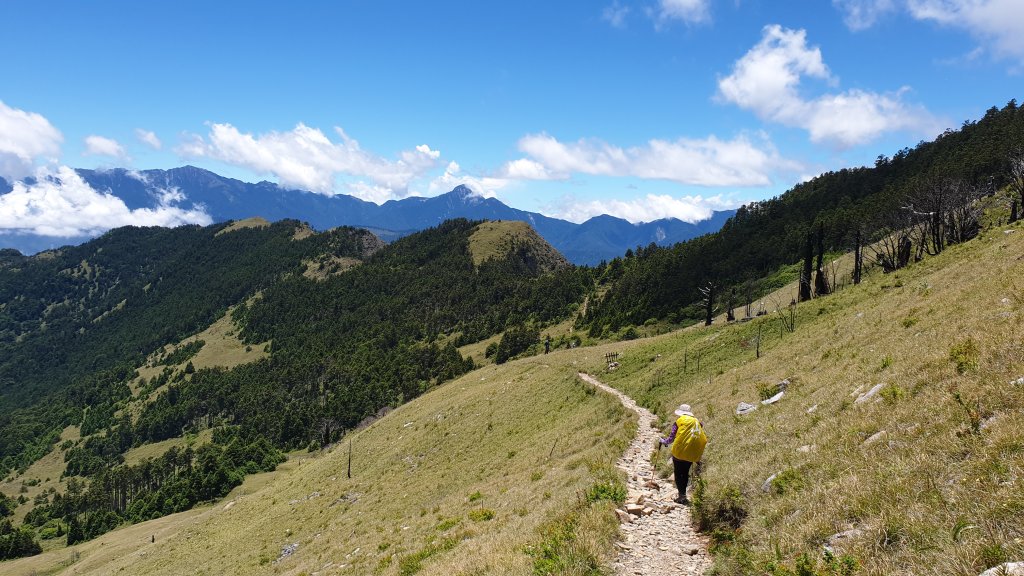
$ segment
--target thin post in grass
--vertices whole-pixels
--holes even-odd
[[[700,372],[700,367],[702,351],[698,350],[697,356],[697,360],[696,373],[699,374]]]
[[[352,439],[350,439],[348,458],[347,476],[350,480],[352,476],[351,466],[352,464]]]
[[[556,438],[549,452],[548,459],[550,460],[553,454],[554,449],[557,445],[559,438],[556,437]]]
[[[687,372],[688,358],[688,350],[684,349],[684,374],[688,373]]]

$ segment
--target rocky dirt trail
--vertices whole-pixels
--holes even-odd
[[[651,412],[637,405],[630,397],[584,373],[578,373],[581,379],[618,398],[624,406],[636,412],[639,418],[637,435],[616,465],[628,474],[627,499],[622,509],[616,511],[620,520],[620,541],[616,543],[619,551],[614,567],[617,575],[646,576],[660,576],[672,574],[701,575],[712,563],[707,551],[707,540],[694,530],[689,507],[678,505],[673,501],[677,494],[672,479],[658,479],[650,463],[650,453],[659,437],[659,430],[651,427],[656,418]]]

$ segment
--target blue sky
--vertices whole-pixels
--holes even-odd
[[[203,220],[171,193],[146,213],[126,212],[101,191],[83,189],[65,167],[170,168],[188,163],[248,181],[268,180],[325,194],[346,193],[375,201],[446,192],[461,182],[516,207],[579,221],[602,212],[641,222],[668,216],[694,221],[714,210],[780,194],[801,180],[830,169],[871,164],[879,154],[891,154],[1021,96],[1024,45],[1024,2],[1015,0],[658,0],[479,2],[324,1],[260,2],[5,0],[0,7],[6,42],[0,82],[0,174],[13,181],[34,174],[41,183],[20,186],[0,200],[0,230],[99,231],[112,223],[178,223]]]

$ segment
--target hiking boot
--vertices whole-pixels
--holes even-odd
[[[683,505],[689,505],[690,501],[684,496],[681,496],[674,499],[674,502]]]

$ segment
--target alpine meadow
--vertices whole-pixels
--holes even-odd
[[[834,0],[826,2],[679,0],[535,3],[179,2],[12,0],[0,7],[9,52],[0,93],[0,574],[14,576],[416,576],[890,576],[1024,576],[1024,107],[1019,105],[1024,11],[1016,0]]]

